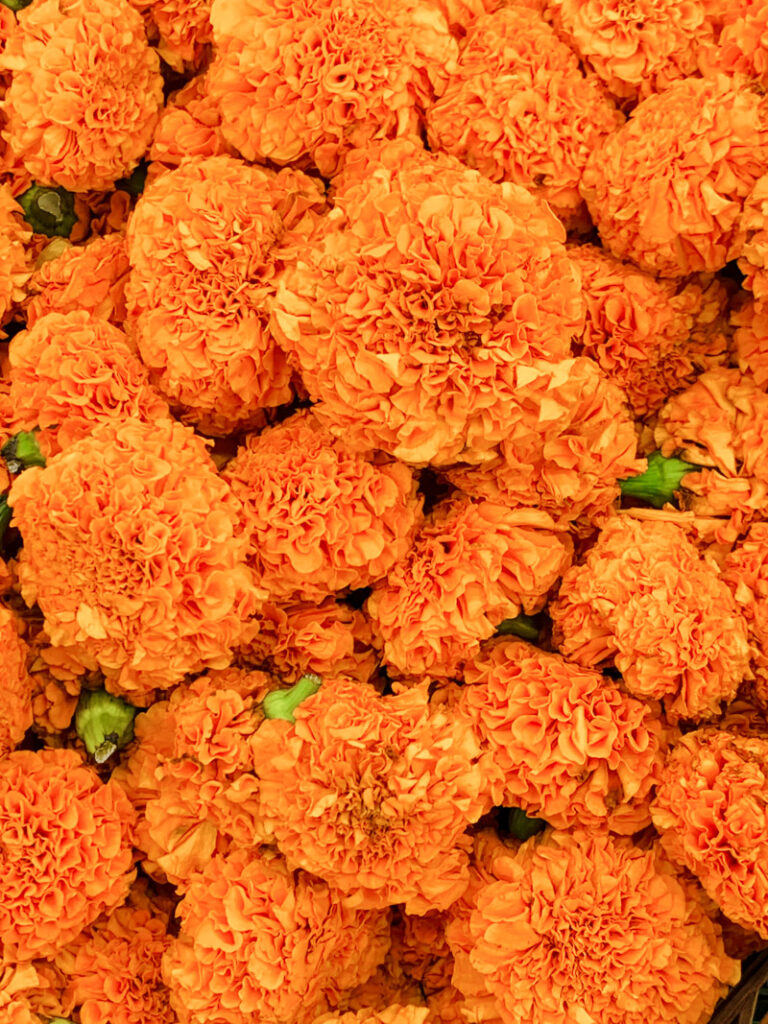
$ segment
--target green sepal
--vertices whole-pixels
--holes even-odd
[[[74,194],[63,188],[42,186],[35,184],[16,199],[24,211],[25,219],[35,232],[49,236],[68,237],[77,221],[74,203]]]
[[[33,0],[0,0],[2,4],[15,13],[27,7]]]
[[[524,841],[541,832],[546,828],[546,822],[541,819],[528,816],[521,808],[507,808],[507,827],[510,834],[515,838]]]
[[[6,493],[0,495],[0,544],[2,544],[6,530],[11,520],[13,510],[8,503],[8,494]]]
[[[644,501],[659,510],[666,503],[673,502],[675,492],[680,489],[682,480],[689,473],[697,471],[701,467],[676,457],[664,457],[659,450],[647,456],[648,467],[644,473],[618,481],[622,495]]]
[[[119,749],[124,748],[134,737],[134,720],[138,710],[120,698],[112,695],[103,690],[87,690],[81,692],[75,715],[75,727],[77,734],[83,742],[88,752],[98,764],[102,764]]]
[[[316,693],[320,688],[322,681],[320,676],[313,674],[305,674],[292,687],[271,692],[264,699],[262,703],[262,710],[266,718],[275,719],[282,719],[294,723],[295,719],[294,712],[301,702]]]
[[[16,475],[32,466],[45,467],[46,463],[36,438],[34,431],[20,431],[6,442],[0,449],[0,455],[4,459],[8,472],[12,475]]]
[[[540,627],[536,622],[535,618],[521,613],[516,617],[503,620],[498,626],[496,631],[497,635],[513,635],[534,643],[539,639],[540,631]]]

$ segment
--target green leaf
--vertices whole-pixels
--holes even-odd
[[[662,508],[664,504],[673,502],[675,492],[680,489],[682,481],[687,474],[699,470],[699,466],[675,457],[664,457],[659,450],[648,455],[648,468],[644,473],[618,481],[622,495],[644,501],[655,508]]]
[[[497,635],[514,635],[534,643],[539,639],[540,631],[540,627],[534,618],[523,613],[513,618],[503,620],[498,626],[496,631]]]
[[[75,212],[74,194],[61,187],[48,187],[35,184],[17,199],[24,212],[25,218],[35,232],[49,236],[57,236],[68,237],[78,218]]]
[[[530,817],[520,808],[508,808],[508,814],[507,827],[510,834],[515,838],[524,841],[541,832],[546,828],[546,822],[541,819]]]
[[[5,461],[8,472],[13,476],[33,466],[43,467],[47,464],[38,444],[34,431],[20,431],[6,442],[0,449],[0,455]]]

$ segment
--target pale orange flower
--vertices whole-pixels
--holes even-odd
[[[33,684],[28,672],[29,648],[20,635],[20,621],[10,609],[0,605],[0,650],[2,654],[0,661],[0,757],[14,749],[23,739],[33,720],[31,700]]]
[[[223,135],[247,160],[282,164],[315,165],[326,178],[336,173],[348,151],[377,140],[418,132],[424,110],[442,90],[456,65],[457,48],[440,4],[431,0],[393,0],[385,6],[373,0],[215,0],[210,13],[217,53],[209,71],[208,88],[221,110]]]
[[[154,180],[140,198],[128,224],[128,247],[131,271],[127,287],[129,318],[126,324],[159,389],[181,416],[209,434],[226,434],[263,425],[263,410],[291,401],[290,370],[269,329],[267,305],[273,293],[275,276],[324,205],[323,191],[316,181],[290,168],[276,173],[224,156],[191,160]]]
[[[0,760],[0,852],[3,883],[0,887],[0,958],[14,963],[53,954],[100,915],[123,902],[134,876],[131,842],[135,813],[121,789],[111,781],[105,784],[74,750],[46,748],[38,752],[16,750]]]
[[[409,463],[443,465],[459,460],[474,463],[490,459],[517,416],[516,392],[532,359],[560,360],[569,356],[571,336],[583,326],[583,306],[577,275],[566,253],[564,229],[547,206],[513,183],[494,184],[445,154],[428,154],[417,140],[404,139],[352,153],[334,185],[334,209],[319,228],[310,247],[282,274],[273,308],[273,326],[280,341],[292,357],[315,404],[314,412],[335,433],[362,450],[380,448]]]
[[[141,18],[126,0],[41,0],[18,12],[19,31],[12,35],[0,59],[0,66],[12,71],[12,80],[0,108],[7,121],[3,134],[14,157],[21,160],[39,184],[59,185],[73,191],[113,188],[114,181],[130,173],[148,148],[162,102],[162,82],[157,54],[149,47]]]
[[[614,255],[662,277],[682,277],[699,271],[714,272],[741,255],[747,235],[741,221],[745,202],[768,161],[768,99],[757,94],[746,80],[720,74],[708,79],[687,78],[671,83],[663,92],[648,97],[636,107],[626,124],[606,137],[592,152],[582,177],[581,190],[604,247]]]
[[[721,702],[731,700],[749,671],[749,649],[746,623],[728,587],[715,566],[701,557],[681,526],[668,522],[640,520],[620,515],[606,523],[583,563],[565,572],[557,599],[549,606],[555,643],[566,658],[587,667],[613,665],[621,672],[625,688],[636,697],[663,700],[667,715],[698,720],[718,716]]]
[[[17,308],[25,298],[27,285],[32,272],[25,247],[32,239],[32,232],[23,218],[23,211],[14,198],[10,187],[3,183],[0,187],[0,340],[6,336],[1,327],[11,320]]]
[[[768,391],[768,306],[765,299],[751,299],[731,310],[730,322],[733,327],[733,344],[738,365],[743,374],[749,375],[762,390]]]
[[[764,737],[739,735],[712,727],[685,734],[669,756],[652,808],[654,825],[661,834],[662,845],[673,860],[695,874],[704,888],[731,920],[768,938],[768,877],[765,866],[768,855],[768,740]]]
[[[625,121],[594,75],[586,79],[573,52],[535,10],[519,6],[501,6],[496,10],[474,20],[463,43],[457,70],[427,116],[428,136],[431,149],[449,153],[494,181],[513,181],[547,202],[568,227],[585,227],[589,222],[578,185],[589,154],[602,137]]]

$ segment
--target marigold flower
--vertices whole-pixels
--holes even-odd
[[[424,1024],[430,1012],[428,1008],[409,1005],[392,1004],[382,1009],[364,1008],[357,1011],[350,1011],[343,1013],[326,1013],[315,1019],[315,1024]]]
[[[223,155],[236,156],[236,152],[226,141],[221,132],[221,114],[207,90],[207,76],[202,74],[192,79],[181,89],[170,96],[157,125],[148,154],[150,162],[147,174],[148,185],[164,170],[174,168],[193,157],[202,158]]]
[[[768,741],[763,737],[742,735],[706,727],[684,735],[670,755],[652,806],[653,823],[661,835],[661,842],[670,857],[696,875],[705,890],[731,920],[768,938],[768,877],[765,870],[768,840]]]
[[[0,650],[2,654],[0,661],[0,757],[11,751],[20,743],[33,721],[31,701],[33,685],[27,667],[30,652],[26,643],[19,634],[19,620],[9,608],[0,606]]]
[[[41,0],[18,13],[19,30],[10,37],[0,60],[0,65],[12,71],[12,80],[0,107],[7,121],[3,134],[15,158],[20,159],[39,183],[60,185],[72,191],[113,188],[114,181],[131,172],[149,145],[162,101],[162,82],[157,54],[149,47],[141,18],[126,0]]]
[[[363,588],[385,575],[409,550],[422,508],[416,479],[408,467],[398,462],[368,461],[320,425],[311,412],[301,412],[259,434],[249,436],[222,474],[243,506],[243,531],[248,541],[248,562],[271,597],[280,600],[322,600],[335,591]]]
[[[455,713],[472,728],[483,751],[482,764],[490,804],[521,808],[560,829],[579,824],[588,827],[608,826],[612,831],[630,835],[650,824],[649,797],[665,759],[667,732],[654,707],[626,695],[596,671],[566,662],[558,655],[546,653],[520,641],[501,639],[489,643],[477,658],[466,666]]]
[[[384,7],[373,0],[249,0],[245,3],[215,0],[210,11],[217,54],[209,70],[208,87],[222,114],[222,133],[246,160],[307,166],[313,163],[326,178],[336,173],[348,151],[377,140],[418,132],[423,112],[444,87],[456,65],[457,47],[439,3],[428,0],[394,0]]]
[[[209,434],[225,434],[263,424],[263,408],[276,406],[291,400],[290,371],[268,328],[266,304],[273,292],[275,275],[285,259],[290,259],[298,237],[325,203],[319,184],[300,172],[287,169],[278,174],[223,156],[191,160],[153,181],[139,200],[128,225],[128,250],[132,268],[127,287],[130,332],[161,393],[191,422]]]
[[[0,856],[3,884],[0,888],[0,957],[12,963],[52,955],[104,912],[123,902],[134,876],[131,842],[135,814],[125,795],[113,781],[103,783],[74,750],[46,748],[38,752],[16,750],[0,760]]]
[[[545,606],[547,594],[570,564],[573,550],[569,535],[556,531],[552,519],[542,511],[509,508],[495,502],[460,498],[442,502],[430,514],[406,557],[393,568],[385,580],[375,586],[365,608],[383,643],[384,661],[399,674],[453,676],[479,649],[481,642],[491,636],[500,622],[523,611],[531,615]]]
[[[348,908],[323,880],[303,872],[291,873],[282,858],[270,852],[256,853],[239,849],[227,857],[216,856],[209,866],[194,876],[178,908],[182,931],[163,960],[163,974],[171,992],[171,1003],[181,1024],[248,1024],[255,1019],[271,1024],[289,1021],[306,1024],[335,1005],[340,992],[368,978],[383,958],[389,943],[389,911],[368,911]]]
[[[147,424],[137,420],[106,420],[39,469],[28,470],[15,480],[9,497],[24,544],[19,561],[20,592],[29,605],[38,602],[53,646],[66,648],[76,657],[99,664],[110,692],[127,697],[133,703],[147,702],[155,687],[168,687],[180,681],[185,674],[228,665],[247,616],[256,610],[259,593],[244,562],[245,540],[236,534],[239,504],[208,458],[206,443],[180,424],[166,419]]]
[[[566,658],[584,666],[613,665],[621,672],[625,688],[636,697],[663,700],[667,715],[697,720],[718,716],[721,702],[731,700],[749,671],[748,628],[729,589],[714,565],[702,559],[682,527],[665,521],[643,521],[620,515],[606,523],[582,565],[574,566],[565,573],[557,599],[549,606],[555,644]]]
[[[745,79],[717,75],[702,79],[690,77],[672,83],[661,93],[648,97],[636,107],[626,124],[604,138],[592,153],[582,176],[581,190],[605,248],[614,255],[662,277],[681,277],[701,271],[714,272],[741,254],[747,236],[741,222],[744,203],[768,161],[768,100],[756,93]]]
[[[551,211],[518,185],[491,183],[447,155],[426,153],[419,143],[408,138],[352,154],[334,185],[334,208],[306,252],[282,275],[273,308],[273,326],[282,345],[289,351],[314,402],[316,415],[336,434],[363,450],[379,448],[409,463],[443,465],[460,460],[474,463],[492,458],[517,414],[516,394],[523,368],[536,358],[556,361],[570,355],[570,337],[583,326],[583,307],[577,276],[564,249],[565,231]]]
[[[31,241],[32,233],[23,218],[23,211],[14,198],[9,186],[3,183],[0,187],[0,338],[6,337],[1,327],[12,318],[16,308],[23,300],[26,294],[25,288],[32,273],[25,246]]]
[[[495,860],[496,879],[478,887],[470,919],[468,948],[455,947],[455,952],[465,952],[505,1024],[564,1024],[598,1021],[608,1024],[704,1024],[718,1000],[740,978],[740,964],[725,954],[720,928],[710,917],[709,902],[698,886],[678,874],[656,843],[648,849],[637,848],[630,839],[597,832],[548,830],[523,844],[516,854]],[[478,997],[466,998],[470,1010]]]
[[[587,158],[602,137],[625,121],[595,77],[585,78],[573,50],[559,39],[537,11],[521,6],[503,6],[474,20],[463,43],[458,68],[439,99],[427,114],[428,138],[432,149],[448,152],[493,181],[515,181],[549,204],[569,228],[583,226],[589,221],[578,186]]]
[[[730,322],[733,327],[733,344],[738,365],[742,372],[752,378],[761,390],[768,391],[768,306],[764,300],[750,300],[731,310]]]
[[[744,275],[743,287],[752,291],[756,299],[763,300],[768,298],[768,227],[765,220],[768,215],[768,174],[763,174],[756,183],[745,203],[741,223],[746,237],[738,263],[739,268]]]
[[[159,37],[157,51],[164,61],[176,70],[183,73],[186,69],[185,65],[197,66],[204,61],[208,47],[213,38],[210,20],[211,0],[152,0],[130,0],[132,6],[150,20]]]
[[[426,684],[391,697],[380,697],[372,687],[343,679],[325,680],[317,693],[303,701],[295,710],[295,725],[281,719],[266,720],[253,740],[254,767],[260,779],[260,810],[267,832],[272,834],[289,865],[313,872],[343,894],[346,906],[378,908],[402,902],[408,914],[446,908],[467,886],[466,827],[482,813],[480,771],[474,763],[479,751],[471,735],[443,711],[429,709]]]
[[[55,971],[47,964],[40,962],[0,966],[0,1018],[4,1024],[39,1024],[43,1014],[48,1020],[52,1014],[67,1012],[62,1006]]]
[[[704,277],[679,282],[654,277],[592,245],[576,245],[568,250],[581,275],[587,310],[585,330],[574,346],[574,350],[595,360],[609,378],[621,387],[635,416],[644,417],[657,411],[671,395],[692,383],[699,372],[725,359],[727,346],[725,316],[728,294],[722,282]]]
[[[756,81],[764,88],[768,85],[768,60],[766,56],[766,44],[768,40],[768,4],[763,0],[740,0],[739,4],[726,4],[722,12],[725,22],[714,46],[705,47],[698,62],[703,65],[706,74],[721,71],[730,75],[740,74]]]
[[[726,556],[722,578],[732,591],[736,605],[747,623],[749,639],[752,673],[754,678],[751,682],[756,697],[768,708],[768,523],[758,522],[752,524],[746,537]]]

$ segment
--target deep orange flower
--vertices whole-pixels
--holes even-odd
[[[727,556],[724,563],[723,579],[732,591],[736,604],[748,625],[752,673],[754,677],[752,684],[756,696],[768,707],[768,522],[755,522],[750,528],[746,538],[739,542]]]
[[[744,275],[743,287],[752,291],[756,299],[763,300],[768,299],[768,226],[765,221],[768,214],[768,174],[763,174],[758,180],[745,203],[741,224],[746,236],[741,255],[738,261],[739,268]]]
[[[178,908],[182,931],[164,958],[163,971],[180,1024],[249,1024],[256,1019],[267,1024],[307,1024],[337,1003],[340,991],[358,984],[371,975],[385,954],[389,943],[388,911],[351,910],[323,880],[303,872],[292,873],[274,852],[254,853],[240,849],[225,857],[218,856],[192,880]]]
[[[386,574],[409,550],[421,514],[421,501],[413,472],[400,462],[367,460],[324,428],[309,410],[248,438],[222,474],[243,506],[243,531],[248,541],[248,562],[273,600],[322,600],[335,591],[365,587]]]
[[[190,66],[198,66],[204,62],[213,37],[210,21],[211,0],[130,0],[132,6],[151,21],[153,34],[158,33],[157,51],[164,61],[176,70],[183,73]]]
[[[465,828],[482,814],[481,775],[475,761],[479,751],[468,731],[444,711],[429,709],[426,684],[395,696],[381,697],[368,685],[341,679],[325,680],[317,693],[305,699],[295,710],[295,723],[269,718],[260,727],[253,742],[254,767],[261,780],[260,797],[262,818],[290,865],[313,872],[341,892],[348,906],[379,908],[402,902],[408,914],[446,908],[468,885]]]
[[[470,920],[468,949],[456,946],[455,953],[464,952],[479,975],[504,1024],[664,1024],[704,1024],[727,987],[740,979],[740,964],[725,955],[720,928],[711,917],[709,902],[700,888],[677,872],[656,843],[647,849],[638,848],[627,838],[578,830],[573,832],[548,830],[523,844],[515,855],[495,859],[496,879],[478,887]],[[467,997],[470,1012],[478,997]]]
[[[48,1019],[53,1015],[60,1015],[68,1012],[69,1008],[63,1006],[60,998],[61,994],[57,973],[51,965],[40,961],[13,965],[0,965],[0,1018],[4,1024],[40,1024],[41,1019]]]
[[[225,140],[221,132],[221,114],[207,90],[207,76],[202,74],[192,79],[181,89],[170,96],[161,116],[154,134],[148,156],[152,162],[148,168],[147,185],[164,170],[175,167],[192,157],[203,158],[222,155],[236,156],[236,152]]]
[[[38,264],[28,286],[30,299],[26,307],[26,324],[30,328],[45,314],[55,312],[62,314],[81,309],[121,327],[125,317],[125,288],[129,266],[124,234],[116,232],[91,238],[82,246],[73,246],[62,240],[55,257]]]
[[[10,186],[1,183],[0,188],[0,338],[6,337],[1,327],[11,319],[17,307],[25,297],[27,284],[32,272],[25,247],[32,238],[32,233],[23,218],[23,211],[14,198]]]
[[[188,673],[229,665],[246,616],[256,610],[259,593],[254,586],[251,573],[244,563],[245,539],[235,534],[240,506],[208,457],[206,443],[181,424],[166,419],[147,424],[137,420],[108,420],[48,462],[46,468],[27,470],[15,479],[9,500],[24,543],[19,566],[20,591],[29,605],[38,602],[53,646],[66,648],[88,667],[101,667],[109,691],[146,701],[155,687],[170,687]]]
[[[739,367],[744,374],[748,374],[762,390],[768,391],[768,307],[764,299],[750,300],[731,310],[730,322],[733,327],[733,343]]]
[[[430,1012],[428,1008],[409,1005],[392,1004],[382,1009],[364,1008],[355,1012],[351,1011],[343,1013],[331,1013],[325,1014],[315,1019],[315,1024],[424,1024]]]
[[[305,166],[314,164],[325,177],[333,176],[350,150],[377,140],[418,132],[424,109],[440,94],[456,64],[457,48],[440,4],[431,0],[395,0],[384,6],[373,0],[296,0],[215,0],[210,11],[217,53],[209,72],[209,90],[221,110],[223,134],[246,160]]]
[[[618,98],[633,100],[662,91],[672,83],[697,72],[700,49],[713,41],[713,26],[707,18],[705,5],[697,0],[632,0],[631,5],[619,0],[546,0],[545,13],[560,34],[578,55],[585,67],[595,72]]]
[[[406,558],[396,565],[385,580],[375,586],[365,607],[383,643],[384,660],[397,674],[453,676],[465,661],[475,656],[482,641],[488,639],[502,620],[524,612],[531,615],[545,606],[548,593],[571,562],[572,544],[567,534],[555,530],[553,521],[544,511],[512,509],[491,501],[459,499],[443,501],[431,513]]]
[[[654,825],[661,834],[661,842],[670,857],[696,875],[704,888],[731,920],[768,938],[768,875],[765,870],[768,853],[768,741],[763,737],[739,735],[712,727],[685,734],[676,746],[669,758],[652,807]]]
[[[568,250],[581,274],[587,310],[585,330],[574,346],[575,351],[593,358],[610,379],[621,387],[634,414],[641,418],[658,410],[671,395],[692,383],[698,372],[726,359],[727,339],[724,318],[729,295],[722,282],[704,276],[679,282],[654,277],[592,245],[575,245]]]
[[[428,138],[432,149],[449,153],[494,181],[511,181],[523,186],[548,203],[568,227],[586,226],[588,219],[578,185],[589,154],[602,137],[625,121],[594,76],[586,79],[571,48],[559,39],[537,11],[516,5],[504,6],[473,21],[462,46],[458,68],[435,105],[428,110]]]
[[[663,277],[681,277],[700,271],[716,271],[741,254],[746,239],[741,219],[745,201],[768,162],[768,100],[758,95],[744,79],[718,75],[708,79],[686,78],[672,83],[661,93],[646,98],[635,109],[626,124],[606,137],[594,150],[583,173],[581,189],[605,248],[618,258],[629,259],[643,269]]]
[[[626,405],[626,394],[615,384],[609,381],[592,359],[581,357],[552,363],[541,361],[518,371],[517,414],[499,448],[501,455],[486,464],[448,469],[444,476],[464,493],[513,506],[527,506],[544,510],[561,526],[580,520],[589,523],[602,520],[620,495],[618,480],[642,471],[646,463],[637,457],[637,434]]]
[[[555,641],[563,656],[584,666],[614,665],[622,674],[625,689],[637,697],[663,700],[668,715],[694,719],[712,718],[720,713],[720,702],[731,700],[749,671],[747,625],[717,567],[702,558],[682,527],[665,521],[643,521],[621,515],[607,522],[582,565],[574,566],[565,573],[557,600],[550,605]]]
[[[8,608],[0,606],[0,650],[2,654],[0,661],[0,757],[11,751],[20,743],[33,721],[31,701],[32,693],[32,681],[28,673],[29,650],[27,645],[19,634],[19,621],[14,613]]]
[[[290,371],[268,328],[267,303],[273,292],[275,274],[290,256],[302,231],[309,226],[325,202],[319,184],[300,172],[288,169],[277,174],[225,156],[191,160],[156,179],[143,193],[128,224],[128,250],[132,269],[127,288],[129,326],[141,355],[166,399],[189,421],[210,434],[225,434],[263,424],[263,408],[276,406],[291,400]]]
[[[705,48],[700,60],[708,75],[718,70],[730,75],[740,74],[756,81],[764,88],[768,85],[768,60],[765,55],[768,42],[768,4],[763,0],[740,0],[736,3],[723,5],[721,10],[725,23],[717,38],[717,45]]]
[[[141,17],[126,0],[41,0],[18,13],[19,30],[11,36],[0,60],[0,66],[12,70],[12,80],[0,107],[7,121],[3,134],[14,157],[21,160],[38,183],[57,184],[73,191],[112,188],[115,180],[131,172],[148,147],[162,102],[162,79],[157,55],[148,45]]]
[[[0,958],[10,963],[54,954],[101,914],[122,903],[134,877],[131,841],[135,813],[121,789],[112,780],[105,784],[74,750],[46,748],[38,752],[16,750],[0,760],[0,895]]]
[[[520,641],[499,639],[486,646],[478,657],[466,666],[456,712],[473,730],[483,751],[481,762],[490,805],[518,807],[560,829],[579,824],[589,828],[606,825],[613,831],[629,835],[650,824],[649,799],[653,785],[658,781],[666,749],[666,729],[653,706],[624,694],[598,672],[565,662],[559,655],[546,653]]]
[[[273,310],[273,326],[282,345],[291,353],[321,420],[335,433],[362,449],[379,448],[409,463],[444,465],[460,460],[474,463],[489,459],[517,416],[516,392],[532,359],[560,360],[570,355],[570,339],[583,325],[583,307],[577,276],[564,249],[565,229],[547,207],[514,183],[494,184],[447,155],[426,153],[419,143],[408,138],[352,154],[334,185],[334,209],[317,232],[313,245],[282,275]]]

